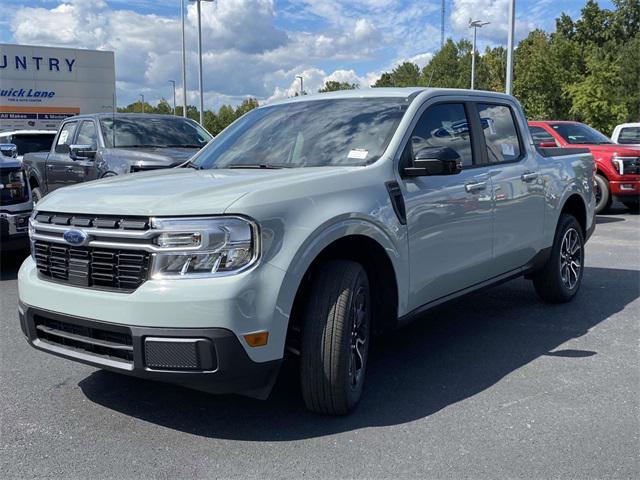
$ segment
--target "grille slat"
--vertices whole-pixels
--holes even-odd
[[[149,266],[149,254],[145,252],[87,247],[69,247],[48,242],[36,241],[34,245],[34,251],[37,268],[42,275],[53,279],[66,281],[74,285],[92,287],[131,291],[136,289],[147,279]]]
[[[73,350],[80,350],[90,354],[126,362],[133,365],[133,346],[132,337],[129,331],[119,327],[117,331],[112,331],[97,327],[73,324],[36,315],[34,319],[38,338],[46,342],[58,345]]]

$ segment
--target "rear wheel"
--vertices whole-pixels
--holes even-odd
[[[533,276],[534,287],[538,295],[544,300],[551,303],[564,303],[572,300],[579,290],[582,280],[584,265],[584,237],[581,226],[572,215],[562,214],[560,218],[550,256],[545,266]]]
[[[597,214],[604,212],[611,206],[612,201],[610,192],[608,182],[602,175],[596,173],[595,178],[595,189],[596,205],[595,210]]]
[[[356,262],[336,260],[327,262],[318,268],[311,286],[311,293],[306,307],[303,330],[300,369],[300,375],[303,398],[308,409],[315,412],[331,415],[344,415],[353,410],[361,397],[366,370],[370,338],[371,326],[370,293],[368,279],[364,268]]]

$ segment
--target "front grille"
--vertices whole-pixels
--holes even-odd
[[[112,327],[108,330],[94,325],[88,326],[75,324],[47,318],[39,315],[34,315],[37,338],[46,342],[72,350],[81,351],[94,355],[118,361],[123,361],[133,365],[133,347],[131,333],[124,327]]]
[[[640,157],[636,158],[627,158],[623,159],[623,174],[628,175],[636,175],[640,174]]]
[[[43,212],[38,212],[35,217],[35,221],[42,224],[49,224],[65,226],[73,226],[89,228],[95,228],[133,230],[148,230],[150,227],[148,217],[133,217],[111,216],[98,216],[82,214],[71,214]]]
[[[36,241],[33,246],[35,259],[38,269],[41,274],[54,280],[65,282],[78,286],[103,288],[130,291],[135,290],[147,279],[149,268],[149,253],[142,251],[111,249],[88,247],[74,247],[52,242]]]

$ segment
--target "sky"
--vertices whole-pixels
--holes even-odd
[[[306,92],[316,92],[327,80],[348,81],[366,89],[383,73],[407,59],[423,66],[440,46],[441,0],[218,0],[202,2],[204,89],[205,108],[216,110],[224,103],[236,104],[251,95],[262,102],[293,95],[300,86],[295,75],[303,75]],[[163,98],[172,100],[171,80],[176,80],[178,99],[181,99],[181,37],[180,0],[1,0],[0,5],[0,43],[9,43],[107,50],[115,51],[117,102],[121,106],[137,101],[141,92],[152,104]],[[467,24],[470,18],[492,22],[478,32],[478,49],[507,43],[508,0],[446,0],[445,35],[456,40],[472,36]],[[577,18],[585,0],[516,0],[516,38],[521,39],[532,29],[554,30],[555,18],[563,11]],[[197,16],[195,2],[184,0],[187,7],[187,91],[189,104],[199,105],[197,75]],[[612,1],[600,0],[600,7],[612,9]]]

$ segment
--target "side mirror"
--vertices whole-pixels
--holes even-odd
[[[70,145],[69,150],[69,155],[71,159],[76,160],[91,160],[95,159],[96,154],[96,150],[94,146],[90,145],[80,144],[82,145]]]
[[[556,148],[557,146],[558,145],[554,142],[548,141],[544,142],[540,142],[538,145],[539,148]]]
[[[410,177],[440,175],[448,175],[459,174],[462,170],[462,160],[456,151],[448,147],[426,147],[421,149],[414,155],[413,166],[404,169],[404,174]]]
[[[15,144],[9,143],[5,143],[7,144],[0,144],[0,150],[2,155],[8,157],[12,158],[16,158],[17,156],[17,147]]]

